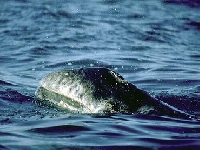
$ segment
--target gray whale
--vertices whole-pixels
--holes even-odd
[[[36,97],[43,101],[47,100],[47,101],[52,103],[56,106],[67,110],[71,112],[84,113],[123,113],[146,114],[150,114],[171,116],[175,117],[188,118],[192,117],[190,115],[167,104],[151,96],[146,92],[138,88],[134,85],[125,80],[122,76],[115,72],[109,69],[105,68],[83,68],[79,69],[69,70],[64,70],[51,73],[42,79],[38,88],[35,93]]]

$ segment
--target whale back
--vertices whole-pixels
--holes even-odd
[[[167,104],[150,96],[148,93],[138,88],[134,85],[126,81],[122,76],[115,72],[109,69],[105,68],[82,68],[80,69],[69,70],[65,70],[54,72],[49,74],[41,80],[40,84],[35,94],[40,100],[46,101],[51,103],[58,107],[71,112],[86,113],[129,113],[152,114],[163,115],[176,116],[184,118],[192,117],[190,115]]]
[[[119,74],[113,71],[106,68],[83,68],[79,70],[79,73],[83,76],[83,80],[90,81],[93,86],[94,86],[93,91],[94,89],[93,94],[96,100],[97,99],[102,99],[104,100],[109,99],[109,102],[112,106],[112,110],[116,111],[117,112],[124,112],[128,113],[137,111],[139,107],[143,106],[145,101],[146,103],[150,97],[148,94],[143,91],[139,89],[134,85],[130,83],[129,83]]]

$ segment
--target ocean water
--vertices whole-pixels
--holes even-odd
[[[43,104],[36,99],[34,94],[42,78],[49,73],[58,70],[86,67],[106,67],[119,73],[127,80],[138,87],[148,92],[153,96],[183,111],[200,117],[200,4],[199,0],[83,0],[56,0],[0,0],[0,7],[0,149],[189,149],[200,150],[200,122],[196,120],[186,120],[174,117],[130,114],[71,114],[50,105]]]

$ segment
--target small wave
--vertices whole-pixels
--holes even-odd
[[[101,3],[108,5],[113,5],[117,4],[121,2],[120,0],[106,0]]]
[[[196,21],[192,21],[187,24],[189,25],[195,27],[198,29],[200,29],[200,22]]]
[[[179,5],[183,5],[191,7],[200,7],[200,3],[199,0],[162,0],[165,2],[163,3],[172,4]]]
[[[55,46],[49,46],[45,45],[47,46],[36,46],[30,49],[31,54],[34,56],[45,56],[50,55],[53,50],[57,50],[58,48]]]
[[[189,56],[192,58],[196,58],[199,59],[200,57],[200,55],[198,54],[194,54]]]
[[[44,68],[57,68],[65,66],[65,68],[69,67],[70,69],[71,67],[73,68],[71,69],[76,68],[81,65],[83,67],[95,67],[93,66],[98,67],[106,66],[106,64],[100,61],[98,61],[90,59],[80,59],[82,60],[71,61],[67,61],[59,63],[58,61],[58,63],[54,63],[53,65],[50,64]]]
[[[29,101],[34,98],[31,98],[33,97],[27,96],[22,94],[17,91],[9,89],[6,89],[6,91],[0,91],[0,97],[2,100],[6,100],[10,102],[19,103],[26,102],[24,101]]]
[[[1,80],[0,81],[0,85],[7,86],[14,86],[14,85],[8,82]]]
[[[54,126],[42,128],[34,128],[30,130],[29,131],[31,132],[45,134],[52,134],[54,135],[59,134],[59,136],[63,136],[61,135],[64,134],[71,132],[79,132],[90,131],[90,128],[85,127],[85,126],[69,125],[64,125],[60,126]]]

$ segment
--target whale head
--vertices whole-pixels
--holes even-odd
[[[39,87],[36,92],[36,97],[42,100],[46,100],[54,104],[59,107],[73,112],[96,113],[110,112],[114,113],[119,112],[125,112],[136,111],[142,104],[145,99],[149,99],[149,95],[132,84],[128,83],[122,76],[115,72],[109,69],[105,68],[83,68],[79,69],[69,70],[65,70],[54,72],[49,74],[41,80]]]

